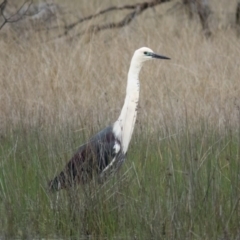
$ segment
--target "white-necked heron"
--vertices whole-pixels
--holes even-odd
[[[132,58],[128,74],[128,78],[125,101],[119,117],[113,125],[104,129],[91,138],[88,142],[80,147],[67,164],[62,172],[52,180],[50,181],[49,186],[51,190],[58,190],[69,187],[77,183],[87,183],[95,174],[101,179],[111,173],[117,171],[124,161],[132,135],[134,129],[137,113],[137,109],[139,98],[140,83],[139,82],[139,74],[144,62],[153,59],[170,59],[170,58],[154,53],[152,50],[146,47],[139,48],[141,49],[136,50]]]

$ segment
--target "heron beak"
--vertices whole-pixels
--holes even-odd
[[[170,60],[170,58],[165,56],[160,55],[153,53],[151,54],[152,58],[162,59],[169,60]]]

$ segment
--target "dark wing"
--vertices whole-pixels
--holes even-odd
[[[94,177],[94,174],[100,174],[112,161],[116,156],[119,152],[116,152],[116,145],[118,145],[117,149],[121,149],[120,143],[115,137],[111,127],[107,127],[90,139],[90,141],[80,147],[67,164],[64,170],[50,182],[50,189],[55,190],[60,190],[58,189],[69,187],[76,183],[85,183]]]

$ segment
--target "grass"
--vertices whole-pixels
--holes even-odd
[[[65,146],[77,146],[81,142],[78,134],[73,134],[69,129],[65,128],[63,133],[59,128],[59,135],[49,134],[49,132],[40,132],[33,130],[26,134],[20,131],[8,135],[1,146],[1,156],[3,156],[1,163],[1,215],[6,217],[1,218],[2,235],[6,237],[14,237],[29,238],[42,236],[67,238],[71,236],[77,238],[89,235],[93,238],[109,237],[144,239],[148,238],[159,239],[183,239],[187,238],[198,239],[217,239],[228,235],[231,240],[239,236],[239,148],[240,144],[239,136],[233,133],[224,136],[218,132],[209,132],[209,128],[194,132],[184,130],[171,137],[160,140],[159,138],[163,133],[147,135],[140,133],[134,137],[127,161],[119,175],[102,185],[91,184],[85,187],[79,187],[78,191],[60,191],[58,202],[55,195],[47,193],[47,181],[60,169],[71,155],[71,151]],[[64,135],[64,144],[58,136]]]
[[[0,238],[32,238],[145,239],[239,239],[240,219],[239,199],[240,195],[239,182],[240,148],[240,114],[239,55],[240,43],[233,29],[218,27],[212,19],[213,38],[207,40],[202,37],[198,21],[189,22],[184,12],[165,14],[172,3],[168,3],[151,11],[147,11],[126,28],[102,32],[95,36],[88,36],[70,41],[66,38],[49,40],[45,33],[32,31],[17,37],[15,32],[10,28],[6,28],[4,34],[0,35],[0,114]],[[140,104],[136,126],[126,161],[118,175],[101,185],[94,183],[84,186],[79,186],[77,190],[61,191],[58,196],[47,191],[47,182],[61,170],[77,148],[91,136],[114,121],[120,112],[125,94],[126,80],[130,59],[135,49],[144,45],[150,47],[156,52],[171,57],[171,62],[155,61],[144,66],[140,78],[141,83]],[[97,2],[92,5],[84,1],[84,9],[90,13],[95,9],[102,8]],[[231,5],[221,1],[211,1],[219,9],[230,9]],[[121,18],[121,12],[112,16],[107,16],[104,21]],[[100,3],[109,6],[108,0]],[[155,17],[165,13],[163,18]]]

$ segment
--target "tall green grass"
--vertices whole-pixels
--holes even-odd
[[[88,137],[89,133],[77,132],[72,131],[72,127],[41,129],[37,128],[26,129],[22,127],[15,131],[9,131],[2,135],[0,149],[0,210],[1,214],[0,223],[0,236],[8,238],[64,238],[74,237],[79,239],[89,237],[96,239],[106,238],[114,239],[238,239],[240,226],[239,186],[240,148],[239,129],[233,131],[227,128],[221,132],[212,128],[208,128],[206,123],[196,130],[185,128],[174,132],[170,129],[151,133],[141,130],[136,131],[130,147],[126,162],[117,175],[102,184],[92,183],[67,191],[63,190],[57,194],[48,193],[47,182],[62,169],[77,147]]]
[[[235,1],[214,0],[211,2],[213,11],[211,22],[212,38],[207,40],[202,37],[198,18],[189,20],[184,10],[175,6],[175,0],[145,12],[124,28],[106,31],[92,36],[85,36],[72,40],[68,39],[90,25],[118,21],[124,17],[125,11],[121,11],[86,22],[65,38],[52,38],[46,33],[28,29],[26,33],[20,31],[19,37],[9,25],[0,32],[0,205],[0,239],[31,239],[35,238],[62,239],[76,238],[101,239],[238,239],[240,234],[239,185],[240,140],[239,109],[240,103],[239,64],[239,55],[240,43],[235,34],[235,30],[228,25],[229,21],[223,21],[222,16],[235,11]],[[103,127],[117,118],[124,100],[129,63],[134,50],[143,46],[148,46],[158,53],[171,57],[171,61],[166,62],[156,61],[145,65],[140,75],[141,87],[138,118],[126,161],[118,174],[101,185],[94,182],[55,195],[48,192],[47,184],[63,167],[78,147]],[[113,4],[111,0],[102,1],[72,1],[63,6],[66,11],[59,20],[70,23]],[[130,2],[125,0],[118,5]]]

